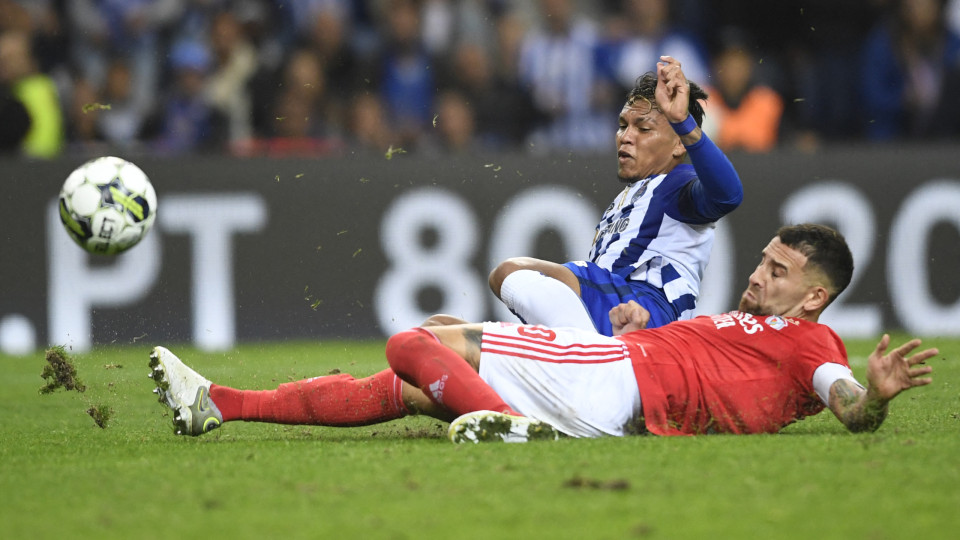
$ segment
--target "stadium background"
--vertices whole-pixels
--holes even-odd
[[[59,342],[82,350],[96,343],[174,340],[220,350],[240,341],[298,338],[375,337],[412,324],[434,310],[475,318],[503,318],[485,285],[486,272],[501,258],[520,254],[562,260],[584,257],[596,218],[615,193],[612,128],[627,83],[641,71],[653,68],[658,48],[682,51],[685,70],[733,109],[755,90],[779,108],[758,108],[739,135],[722,135],[728,112],[708,109],[708,132],[723,143],[745,182],[744,205],[723,224],[705,285],[704,311],[730,308],[771,231],[781,223],[808,220],[835,224],[850,238],[858,265],[857,281],[828,320],[844,337],[871,336],[890,328],[928,335],[960,335],[960,241],[957,95],[959,2],[930,0],[774,3],[640,0],[624,2],[386,1],[23,1],[0,2],[3,147],[1,211],[9,223],[0,254],[0,348],[12,354]],[[131,158],[148,172],[160,197],[160,219],[145,243],[121,258],[90,259],[69,243],[49,205],[69,171],[89,157],[108,154]],[[730,81],[745,57],[749,70]],[[772,136],[749,128],[773,124]],[[620,71],[630,58],[630,78]]]

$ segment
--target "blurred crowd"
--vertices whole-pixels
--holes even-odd
[[[393,149],[428,155],[492,151],[597,153],[612,151],[617,114],[636,76],[655,69],[660,54],[678,57],[687,76],[709,92],[704,129],[724,150],[760,152],[787,145],[809,150],[837,141],[913,141],[958,138],[960,127],[960,0],[778,0],[774,2],[683,0],[0,0],[0,152],[47,159],[64,154],[95,155],[109,150],[168,154],[209,153],[243,156],[322,156]]]

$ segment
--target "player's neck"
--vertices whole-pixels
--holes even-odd
[[[805,320],[814,323],[818,323],[821,311],[811,312],[807,311],[803,311],[799,314],[794,316],[794,318]]]

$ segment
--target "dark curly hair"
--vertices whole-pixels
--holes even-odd
[[[828,305],[850,284],[854,267],[853,257],[844,238],[838,231],[826,226],[814,224],[799,224],[781,227],[776,233],[782,244],[798,251],[807,257],[807,265],[812,264],[822,272],[829,282],[828,286],[830,297]]]
[[[657,75],[653,72],[647,72],[636,79],[634,86],[628,93],[626,101],[627,105],[632,105],[640,100],[648,102],[651,106],[656,107],[656,101],[655,92],[657,84]],[[688,81],[690,92],[690,98],[688,108],[689,115],[692,115],[698,126],[702,126],[702,122],[704,113],[701,101],[708,99],[708,94],[698,85],[692,81]]]

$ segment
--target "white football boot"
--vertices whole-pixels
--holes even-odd
[[[166,348],[158,346],[151,351],[149,365],[152,369],[148,376],[155,381],[156,387],[153,392],[159,396],[159,402],[170,408],[174,415],[173,421],[175,434],[197,436],[219,427],[223,421],[221,413],[209,397],[209,393],[211,382],[187,366],[175,355]]]
[[[527,417],[510,415],[493,411],[474,411],[460,416],[451,423],[448,430],[448,438],[455,443],[503,442],[514,443],[520,443],[532,440],[556,440],[560,437],[558,431],[548,424]]]

